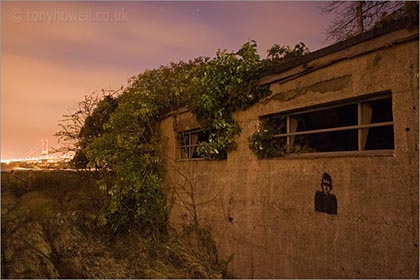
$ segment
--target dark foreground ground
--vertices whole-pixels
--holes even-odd
[[[104,228],[98,227],[94,221],[101,204],[101,194],[92,175],[88,173],[57,171],[44,172],[40,171],[15,171],[13,172],[2,172],[1,181],[1,278],[8,278],[220,278],[226,276],[209,238],[191,231],[182,235],[172,233],[162,242],[154,243],[144,239],[135,229],[126,235],[110,236]]]

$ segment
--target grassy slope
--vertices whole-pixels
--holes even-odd
[[[198,238],[181,239],[173,233],[163,243],[153,243],[146,240],[133,230],[128,234],[111,238],[104,229],[96,226],[92,219],[98,212],[101,206],[102,197],[91,174],[59,171],[52,172],[16,171],[12,173],[2,173],[1,181],[2,185],[1,211],[2,223],[2,278],[219,278],[223,276],[221,266],[217,264],[217,257],[210,243],[201,242],[201,248],[192,245]]]

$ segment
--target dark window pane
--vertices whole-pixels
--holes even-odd
[[[200,131],[198,135],[198,143],[204,142],[208,142],[209,138],[209,131]]]
[[[334,152],[345,151],[358,151],[358,141],[360,132],[361,150],[368,150],[394,149],[394,137],[393,126],[380,127],[335,131],[302,135],[292,135],[283,138],[269,139],[262,144],[264,153],[261,157],[275,157],[290,153]],[[387,122],[393,121],[392,106],[392,101],[391,96],[377,100],[367,101],[361,101],[358,103],[331,108],[322,109],[311,112],[303,113],[293,113],[289,115],[282,115],[272,116],[266,120],[268,125],[273,129],[273,134],[281,134],[297,132],[314,131],[324,129],[330,129],[358,125],[359,123],[364,124]],[[286,143],[286,139],[289,139],[290,147]],[[289,126],[287,129],[287,120],[289,117]]]
[[[345,151],[358,151],[358,134],[357,130],[349,130],[347,131],[338,131],[332,132],[302,135],[295,136],[293,143],[293,147],[297,145],[301,147],[304,152],[322,152]]]
[[[227,154],[226,150],[221,151],[220,152],[219,151],[220,155],[219,159],[227,159]]]
[[[210,131],[199,131],[195,130],[195,131],[182,132],[179,137],[180,153],[180,158],[182,159],[201,158],[202,156],[198,154],[197,150],[197,146],[201,143],[206,142],[208,142],[209,138]],[[227,158],[227,154],[224,150],[221,155],[222,160],[223,159]]]
[[[326,109],[302,114],[298,114],[291,116],[297,123],[296,127],[296,131],[305,131],[331,128],[347,126],[356,125],[358,124],[357,117],[358,117],[357,110],[357,104],[352,104],[331,109]]]
[[[201,158],[201,157],[197,152],[197,151],[196,147],[192,147],[191,150],[192,158]]]
[[[287,117],[283,115],[284,116],[279,116],[273,117],[268,120],[268,125],[273,128],[274,135],[275,134],[282,134],[287,133],[287,122],[286,124]]]
[[[370,123],[375,123],[393,121],[392,106],[392,99],[390,98],[385,98],[387,99],[376,100],[362,103],[365,105],[370,106],[372,110],[372,114]]]
[[[394,137],[393,126],[387,126],[383,127],[379,127],[369,128],[367,138],[365,149],[366,150],[390,149],[394,149]]]
[[[263,149],[261,152],[260,156],[263,158],[272,158],[282,156],[286,153],[287,143],[287,138],[285,137],[279,137],[281,138],[276,138],[268,139],[262,143]]]
[[[181,146],[188,145],[189,145],[189,134],[182,134],[180,138],[181,142],[180,144]]]

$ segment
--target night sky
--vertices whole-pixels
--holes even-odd
[[[304,42],[311,51],[327,46],[324,32],[333,16],[321,12],[321,2],[127,2],[68,2],[64,3],[44,2],[1,2],[1,22],[1,159],[19,158],[38,146],[40,155],[41,139],[49,139],[50,146],[58,147],[54,134],[58,129],[58,122],[68,109],[74,109],[83,96],[99,89],[116,89],[127,84],[128,78],[149,68],[154,68],[172,61],[186,60],[199,56],[214,56],[217,49],[237,50],[247,40],[257,40],[260,55],[265,57],[267,49],[275,43],[294,46],[298,42]]]

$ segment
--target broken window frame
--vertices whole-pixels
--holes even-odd
[[[198,146],[199,144],[198,139],[199,141],[199,133],[204,131],[198,128],[197,129],[193,129],[191,130],[178,132],[178,137],[179,137],[177,149],[178,154],[177,158],[180,160],[203,160],[203,158],[199,156],[200,157],[193,157],[195,150]],[[182,140],[184,136],[188,136],[188,144],[182,144]],[[188,155],[186,156],[188,157],[183,157],[184,154]],[[196,141],[192,140],[196,137]],[[195,143],[193,145],[193,142],[197,142]]]
[[[393,154],[395,149],[395,137],[393,116],[391,121],[386,121],[374,123],[371,123],[372,109],[367,106],[367,103],[373,101],[390,99],[392,104],[392,95],[389,91],[385,93],[372,95],[355,99],[344,100],[328,104],[318,105],[308,109],[294,110],[295,111],[273,114],[261,118],[268,118],[280,120],[286,118],[286,133],[280,133],[274,134],[273,138],[286,138],[287,151],[293,145],[294,137],[298,135],[306,135],[342,131],[357,130],[358,146],[357,152],[353,150],[343,151],[328,151],[318,152],[290,153],[286,153],[285,157],[317,156],[330,155],[334,156],[339,155],[347,156],[350,155],[377,155],[381,154],[388,155]],[[292,131],[293,123],[292,125],[293,116],[319,111],[343,107],[347,105],[353,105],[357,103],[357,125],[342,126],[330,128],[319,129],[300,131],[301,132]],[[393,149],[374,149],[366,150],[365,148],[367,140],[367,136],[370,128],[383,127],[388,127],[392,125],[393,131]],[[294,129],[296,130],[298,124],[294,124]]]

